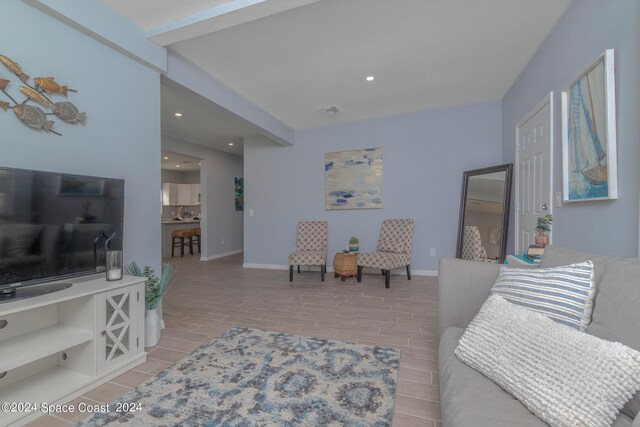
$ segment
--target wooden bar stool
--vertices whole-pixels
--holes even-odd
[[[177,230],[172,233],[172,252],[171,256],[174,257],[176,247],[180,248],[181,252],[181,257],[184,257],[184,249],[186,245],[188,245],[190,254],[193,255],[193,232],[190,230]],[[188,244],[186,240],[186,239],[188,239]]]
[[[194,244],[197,244],[198,252],[199,253],[201,253],[201,228],[197,227],[197,228],[190,229],[193,234],[192,239]]]

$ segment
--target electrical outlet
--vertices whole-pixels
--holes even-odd
[[[555,202],[554,207],[559,208],[563,207],[562,206],[562,193],[560,192],[556,192],[555,195]]]
[[[224,239],[221,239],[221,245],[224,245]]]
[[[254,211],[253,209],[249,209],[249,216],[252,217],[254,216]]]
[[[434,248],[430,248],[429,251],[429,255],[433,257],[436,256],[436,249]]]

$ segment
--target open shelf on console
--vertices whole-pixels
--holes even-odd
[[[46,370],[27,378],[4,389],[0,389],[0,402],[34,402],[39,405],[42,403],[52,403],[59,399],[64,397],[70,393],[91,383],[93,378],[74,371],[59,367],[56,367]],[[25,416],[25,412],[10,412],[8,413],[0,413],[0,425],[5,425]]]
[[[75,346],[93,340],[93,333],[87,330],[75,327],[58,324],[20,335],[4,340],[0,341],[0,372],[4,372],[27,364],[37,360]]]

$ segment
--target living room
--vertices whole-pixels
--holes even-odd
[[[182,6],[149,6],[147,2],[27,0],[6,0],[0,6],[1,54],[28,75],[24,80],[3,61],[0,78],[9,81],[0,96],[8,111],[1,111],[2,168],[124,180],[123,212],[124,266],[132,262],[153,268],[159,276],[165,260],[178,268],[160,309],[165,325],[159,345],[141,350],[133,361],[47,403],[106,405],[199,351],[200,347],[237,326],[357,345],[398,349],[397,364],[391,371],[379,399],[381,409],[333,422],[340,424],[369,425],[463,425],[444,414],[438,362],[438,300],[441,288],[440,258],[456,257],[462,177],[465,171],[516,162],[516,127],[552,91],[552,244],[585,253],[630,258],[638,257],[640,188],[638,135],[640,131],[640,5],[634,0],[517,1],[455,2],[378,1],[364,7],[359,1],[243,2],[194,1]],[[164,134],[161,113],[163,80],[197,94],[227,116],[250,122],[252,131],[241,135],[243,151],[233,155],[234,167],[218,177],[230,186],[211,198],[207,249],[203,256],[162,259],[160,182],[162,149],[201,158],[211,176],[220,169],[201,154],[223,159],[232,154]],[[563,200],[563,91],[607,50],[614,50],[617,198],[574,203]],[[384,206],[376,209],[325,209],[325,155],[335,152],[382,149]],[[356,236],[362,253],[376,251],[383,221],[396,218],[413,219],[410,264],[412,279],[408,280],[403,266],[384,276],[379,269],[365,269],[362,280],[334,278],[331,260]],[[67,97],[38,90],[36,94],[71,102],[87,115],[84,123],[70,123],[50,112],[39,126],[28,125],[15,107],[23,100],[19,86],[35,87],[28,78],[55,75],[55,82],[69,86]],[[305,266],[288,281],[288,257],[296,246],[297,224],[302,221],[326,221],[327,276],[321,281],[323,265]],[[246,405],[250,398],[239,393],[237,413],[220,411],[219,424],[324,423],[317,418],[302,420],[280,407],[280,418],[251,418]],[[89,420],[94,413],[40,413],[11,418],[16,424],[65,425]],[[226,225],[215,226],[216,209],[243,226],[243,237],[230,248]],[[506,254],[516,254],[517,199],[514,187]],[[245,187],[243,211],[234,211],[233,178],[242,169]],[[58,351],[53,362],[62,365],[81,352]],[[1,397],[11,397],[11,384],[0,379]],[[80,306],[89,309],[88,295],[77,295]],[[196,414],[207,399],[187,405]],[[127,286],[141,286],[141,282],[125,277]],[[180,418],[165,419],[170,424],[180,424]],[[335,106],[337,111],[317,111]]]

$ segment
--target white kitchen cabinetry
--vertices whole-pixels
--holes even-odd
[[[191,205],[199,205],[201,201],[200,197],[200,184],[190,184],[191,201]]]
[[[173,205],[179,206],[200,205],[200,184],[163,183],[162,188],[162,200],[164,206]]]
[[[69,288],[48,294],[0,304],[0,402],[35,402],[52,404],[63,404],[145,362],[144,341],[144,278],[125,276],[122,280],[107,282],[103,274],[89,278],[75,279]],[[32,411],[0,412],[0,426],[11,425],[22,425],[41,416],[43,411]]]

